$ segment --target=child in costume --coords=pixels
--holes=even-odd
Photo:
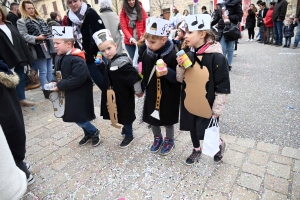
[[[283,35],[285,38],[285,45],[282,47],[287,48],[289,48],[291,43],[291,38],[294,37],[294,28],[297,27],[298,23],[293,23],[294,19],[294,16],[292,15],[288,18],[290,19],[287,19],[283,28]]]
[[[185,21],[181,21],[177,26],[178,27],[177,30],[177,36],[171,41],[173,41],[176,52],[181,51],[179,50],[184,49],[186,52],[190,50],[189,49],[185,42],[184,38],[186,33],[185,32],[186,25]]]
[[[98,68],[104,76],[104,88],[102,92],[101,107],[101,115],[105,119],[112,119],[112,115],[117,117],[117,121],[124,126],[122,130],[125,136],[123,140],[120,145],[121,149],[127,146],[134,140],[132,128],[132,122],[136,119],[135,112],[135,94],[140,98],[143,94],[141,86],[141,79],[136,69],[132,66],[132,62],[130,58],[125,54],[117,54],[117,46],[113,39],[109,30],[107,29],[103,29],[92,34],[95,41],[101,53],[109,60],[108,65],[102,62],[97,66]],[[111,89],[114,91],[115,95],[116,107],[115,113],[112,113],[112,110],[108,110],[107,106],[109,95],[107,91]]]
[[[200,142],[198,141],[204,139],[205,131],[208,127],[211,117],[218,118],[223,112],[227,96],[230,92],[230,84],[227,60],[223,55],[221,45],[217,42],[215,42],[215,35],[210,29],[211,16],[204,14],[199,15],[190,15],[185,18],[188,27],[186,32],[185,39],[188,46],[195,48],[194,56],[191,59],[194,64],[185,70],[182,91],[181,102],[180,130],[190,131],[191,138],[194,148],[192,154],[187,158],[186,163],[187,165],[191,165],[200,158],[201,154]],[[214,161],[217,162],[221,161],[223,157],[226,145],[225,141],[220,138],[220,150],[214,157]],[[177,59],[179,66],[183,66],[184,61],[180,55]]]
[[[54,46],[57,52],[57,55],[55,61],[55,74],[60,70],[62,77],[61,81],[53,82],[55,86],[54,91],[63,91],[65,98],[65,108],[63,118],[62,116],[64,122],[74,122],[84,130],[84,136],[79,143],[80,147],[86,144],[91,140],[94,147],[98,146],[100,143],[100,131],[95,126],[90,123],[91,120],[95,119],[93,96],[93,83],[88,70],[85,60],[85,56],[84,52],[78,49],[74,48],[74,41],[72,27],[52,26],[52,33],[54,36]]]
[[[169,154],[174,147],[174,124],[178,122],[179,112],[180,92],[181,84],[176,79],[176,65],[177,67],[176,54],[172,41],[167,39],[167,30],[169,21],[163,19],[150,17],[147,20],[146,32],[144,36],[147,42],[147,48],[142,57],[142,66],[143,82],[146,88],[146,95],[144,104],[143,121],[151,125],[152,131],[154,135],[154,142],[151,148],[151,152],[155,153],[161,149],[160,154],[165,155]],[[163,139],[160,126],[165,126],[166,130],[166,137]],[[160,66],[157,69],[156,65]],[[159,70],[161,66],[162,70]]]

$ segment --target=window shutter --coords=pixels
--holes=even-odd
[[[42,7],[44,15],[47,15],[47,11],[45,3],[44,5],[43,3]]]
[[[58,12],[56,1],[53,1],[52,4],[53,4],[53,8],[55,12]]]

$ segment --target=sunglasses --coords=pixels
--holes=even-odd
[[[73,1],[68,1],[68,4],[71,5],[73,3],[77,3],[79,1],[77,0],[71,0]]]

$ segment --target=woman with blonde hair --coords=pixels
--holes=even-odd
[[[39,71],[39,77],[42,87],[45,98],[49,98],[50,91],[44,90],[44,85],[48,82],[52,81],[52,54],[56,53],[54,49],[53,42],[50,38],[52,37],[52,33],[49,28],[46,22],[42,19],[40,15],[36,9],[32,1],[28,0],[24,0],[20,3],[20,7],[19,9],[21,13],[22,18],[17,21],[17,26],[19,31],[29,45],[29,47],[35,60],[33,64],[34,68]]]

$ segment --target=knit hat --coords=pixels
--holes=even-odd
[[[111,8],[112,7],[112,3],[111,0],[100,0],[99,2],[100,8]]]

